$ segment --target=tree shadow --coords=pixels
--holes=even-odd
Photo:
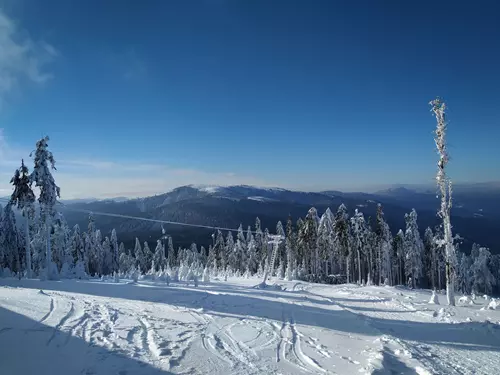
[[[409,367],[396,356],[388,351],[384,350],[382,354],[383,355],[382,362],[380,368],[374,369],[371,374],[374,375],[388,375],[406,374],[410,375],[417,374],[416,370]]]
[[[29,374],[48,375],[57,374],[74,375],[167,375],[171,372],[164,371],[145,363],[129,357],[117,350],[94,345],[68,332],[64,332],[55,327],[48,326],[17,313],[0,307],[0,345],[1,351],[0,374]]]
[[[386,333],[398,339],[458,348],[457,345],[464,345],[469,350],[500,352],[500,329],[493,329],[484,323],[472,322],[454,324],[442,322],[419,322],[407,320],[397,320],[366,316],[344,308],[336,303],[332,297],[330,303],[319,306],[311,306],[294,303],[294,300],[288,301],[284,298],[280,301],[265,299],[249,286],[250,293],[232,294],[214,294],[210,286],[201,286],[197,288],[143,284],[118,284],[102,282],[67,280],[63,282],[28,280],[6,280],[0,281],[2,285],[18,286],[28,288],[87,294],[108,298],[115,298],[162,303],[193,309],[199,309],[203,312],[242,316],[248,319],[266,319],[282,322],[286,321],[341,332],[370,336],[379,336]],[[259,293],[268,293],[265,289]]]

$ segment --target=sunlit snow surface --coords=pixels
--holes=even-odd
[[[197,288],[183,284],[166,284],[143,281],[135,285],[125,280],[118,284],[108,281],[48,281],[0,279],[0,374],[120,374],[355,374],[364,373],[389,374],[496,374],[500,368],[500,311],[485,308],[489,302],[479,297],[471,304],[447,307],[444,294],[437,294],[440,305],[429,304],[430,291],[412,291],[403,288],[385,287],[331,286],[298,282],[275,281],[281,288],[256,289],[260,279],[230,279],[226,282],[216,280]]]

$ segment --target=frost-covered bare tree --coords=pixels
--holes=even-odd
[[[456,262],[456,258],[455,249],[453,243],[452,229],[450,217],[450,212],[452,205],[452,192],[451,181],[447,178],[445,170],[449,160],[446,144],[446,137],[447,125],[445,117],[445,111],[446,107],[444,102],[441,99],[437,98],[430,102],[432,109],[437,121],[437,125],[435,133],[435,142],[439,155],[438,170],[436,178],[438,186],[440,190],[441,198],[441,206],[439,211],[439,215],[443,221],[443,229],[444,233],[443,244],[445,249],[446,265],[446,287],[448,304],[453,306],[455,305],[454,290],[454,285]]]

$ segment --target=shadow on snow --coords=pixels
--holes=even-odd
[[[1,349],[0,374],[28,374],[49,375],[53,374],[82,375],[167,375],[171,373],[153,367],[148,364],[131,358],[116,350],[111,350],[86,342],[81,337],[72,336],[70,332],[63,332],[54,327],[48,326],[17,313],[0,307],[0,344]]]
[[[87,294],[108,298],[116,298],[161,303],[196,309],[203,308],[205,312],[223,315],[234,315],[251,319],[268,319],[280,322],[286,321],[336,331],[371,336],[380,336],[383,332],[399,339],[452,347],[464,346],[469,350],[479,350],[500,351],[500,330],[497,325],[487,326],[489,323],[470,322],[453,324],[442,322],[433,323],[386,319],[377,317],[369,317],[344,309],[342,304],[336,303],[336,298],[320,301],[315,298],[306,298],[286,291],[260,290],[238,286],[233,288],[217,284],[201,285],[197,288],[189,288],[179,284],[173,284],[169,287],[158,284],[147,283],[131,284],[119,284],[91,281],[66,280],[62,282],[53,281],[21,280],[6,279],[0,281],[1,285]],[[320,303],[321,307],[303,305],[306,301]],[[348,306],[350,310],[355,310],[355,307]]]

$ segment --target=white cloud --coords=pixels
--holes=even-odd
[[[20,30],[14,21],[12,20],[0,9],[0,109],[6,98],[13,90],[17,88],[20,82],[24,80],[30,81],[38,84],[42,84],[52,78],[52,74],[46,71],[46,65],[52,61],[58,54],[55,48],[49,44],[43,41],[39,42],[33,40]]]

